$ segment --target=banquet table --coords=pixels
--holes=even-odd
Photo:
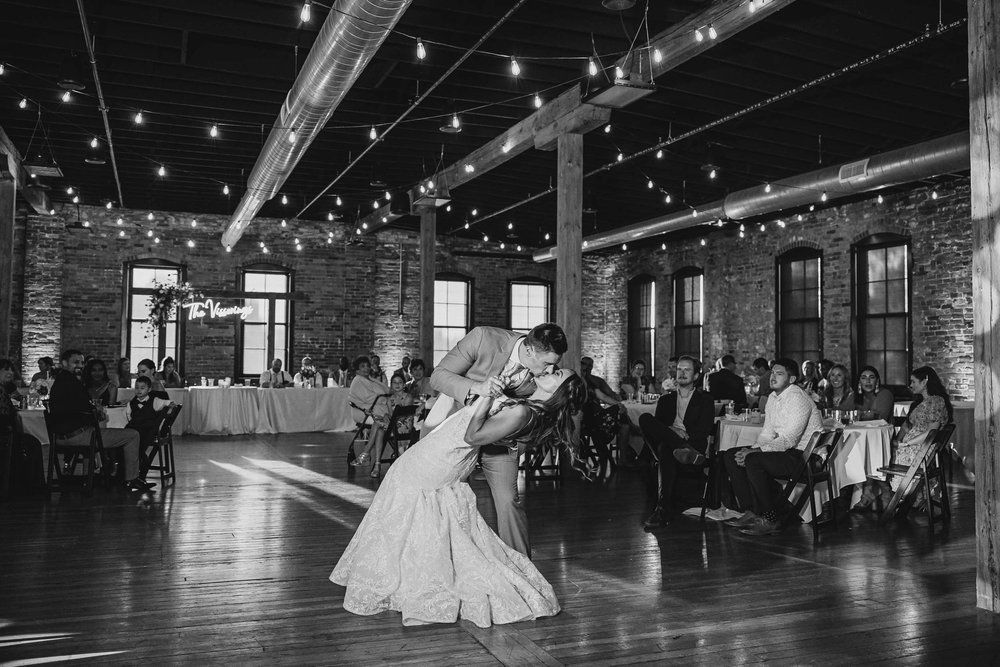
[[[180,435],[184,433],[188,430],[188,410],[182,409],[178,414],[172,428],[173,435]],[[180,405],[184,405],[188,395],[188,389],[184,388],[168,388],[167,391],[171,401]],[[120,388],[118,391],[118,402],[125,404],[133,398],[135,393],[133,388]]]
[[[18,418],[25,434],[32,435],[44,445],[50,444],[45,422],[43,409],[26,409],[18,412]],[[101,426],[107,428],[124,428],[126,423],[125,407],[112,407],[107,409],[108,421]]]
[[[966,469],[971,472],[975,473],[975,432],[974,401],[953,401],[955,430],[951,444]],[[911,403],[907,401],[894,403],[894,416],[904,416],[908,413]]]
[[[643,403],[633,400],[627,400],[623,402],[630,420],[632,424],[638,426],[639,418],[642,414],[655,414],[656,407],[656,403]]]
[[[355,426],[349,405],[349,390],[345,388],[288,388],[284,389],[258,389],[259,411],[255,433],[281,433],[352,430]]]
[[[253,387],[206,387],[196,386],[187,389],[188,394],[185,406],[181,413],[187,412],[186,432],[197,434],[217,434],[234,435],[255,433],[258,421],[259,409],[258,389]]]

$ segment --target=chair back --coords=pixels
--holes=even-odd
[[[177,417],[183,406],[178,403],[167,408],[158,428],[157,435],[158,438],[164,438],[171,435],[173,425]]]

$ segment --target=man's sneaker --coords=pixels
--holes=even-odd
[[[724,524],[731,527],[744,528],[753,525],[760,518],[753,512],[748,510],[738,517],[733,518],[725,521]]]
[[[769,521],[763,518],[758,518],[754,524],[748,527],[741,529],[741,533],[754,536],[774,535],[780,533],[782,527],[780,522],[776,521]]]

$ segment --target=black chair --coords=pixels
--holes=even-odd
[[[955,424],[948,424],[939,430],[933,429],[928,432],[919,448],[917,456],[910,465],[892,464],[878,470],[888,477],[900,477],[901,480],[888,505],[883,512],[881,521],[886,522],[898,516],[905,516],[915,504],[917,494],[922,488],[931,533],[934,529],[934,507],[941,509],[943,522],[947,525],[950,521],[950,506],[946,478],[941,458],[949,455],[949,444],[955,429]],[[935,478],[938,483],[938,498],[934,499],[934,491],[932,482]]]
[[[183,406],[176,404],[167,408],[158,428],[153,441],[143,453],[142,460],[146,462],[142,475],[144,477],[149,470],[156,470],[160,472],[161,485],[164,486],[175,481],[176,474],[175,472],[172,427]],[[155,465],[154,460],[159,460]]]
[[[370,406],[366,408],[359,406],[353,402],[349,403],[350,407],[361,412],[364,416],[361,421],[355,420],[356,426],[354,435],[348,449],[347,460],[348,464],[354,461],[356,457],[355,443],[359,441],[367,443],[370,433],[370,429],[374,422],[373,411],[378,401],[384,397],[384,395],[380,395],[375,397]]]
[[[783,491],[784,497],[789,500],[795,487],[800,483],[805,484],[806,489],[793,506],[796,513],[800,512],[808,498],[813,518],[812,524],[814,540],[818,540],[821,514],[817,512],[815,500],[815,487],[817,482],[826,482],[830,500],[829,505],[830,522],[836,530],[836,497],[831,472],[831,463],[843,438],[843,430],[831,430],[829,431],[817,431],[812,434],[803,454],[804,462],[799,474],[788,480]]]
[[[694,479],[701,483],[701,511],[700,520],[704,522],[708,507],[721,497],[719,486],[722,477],[720,473],[724,467],[720,459],[717,444],[719,440],[718,433],[719,427],[717,421],[712,435],[708,436],[704,462],[697,464],[677,464],[677,478]],[[655,476],[655,483],[657,487],[656,498],[662,497],[662,478],[659,471],[660,459],[656,449],[643,437],[643,450],[638,458],[643,459],[643,453],[648,451],[652,464],[652,471]]]
[[[533,451],[529,450],[522,455],[519,469],[525,473],[526,479],[533,479],[544,481],[558,481],[562,480],[561,467],[561,452],[560,448],[547,443],[539,446]]]
[[[415,441],[418,435],[413,423],[418,405],[397,405],[390,416],[383,444],[382,457],[379,463],[390,463],[400,456],[402,446],[403,451]],[[409,418],[409,429],[401,432],[399,427],[401,423],[405,423]]]
[[[62,490],[72,478],[80,479],[86,494],[91,495],[93,488],[95,470],[100,459],[101,477],[106,486],[111,482],[108,470],[110,461],[104,449],[97,415],[93,412],[67,414],[66,417],[74,417],[74,422],[80,423],[76,418],[84,418],[91,424],[88,444],[74,445],[61,442],[59,435],[66,432],[66,428],[60,423],[64,415],[54,415],[47,410],[44,415],[49,441],[49,450],[46,482],[50,490]],[[75,464],[66,471],[59,465],[58,456],[60,452],[65,457],[79,457],[85,468],[84,476],[73,475]]]

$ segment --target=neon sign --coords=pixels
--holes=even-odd
[[[237,306],[225,306],[215,302],[213,299],[209,298],[202,301],[182,304],[182,308],[188,309],[188,314],[189,320],[199,318],[209,317],[213,319],[239,315],[241,320],[246,320],[248,316],[252,313],[254,309],[252,305]]]

